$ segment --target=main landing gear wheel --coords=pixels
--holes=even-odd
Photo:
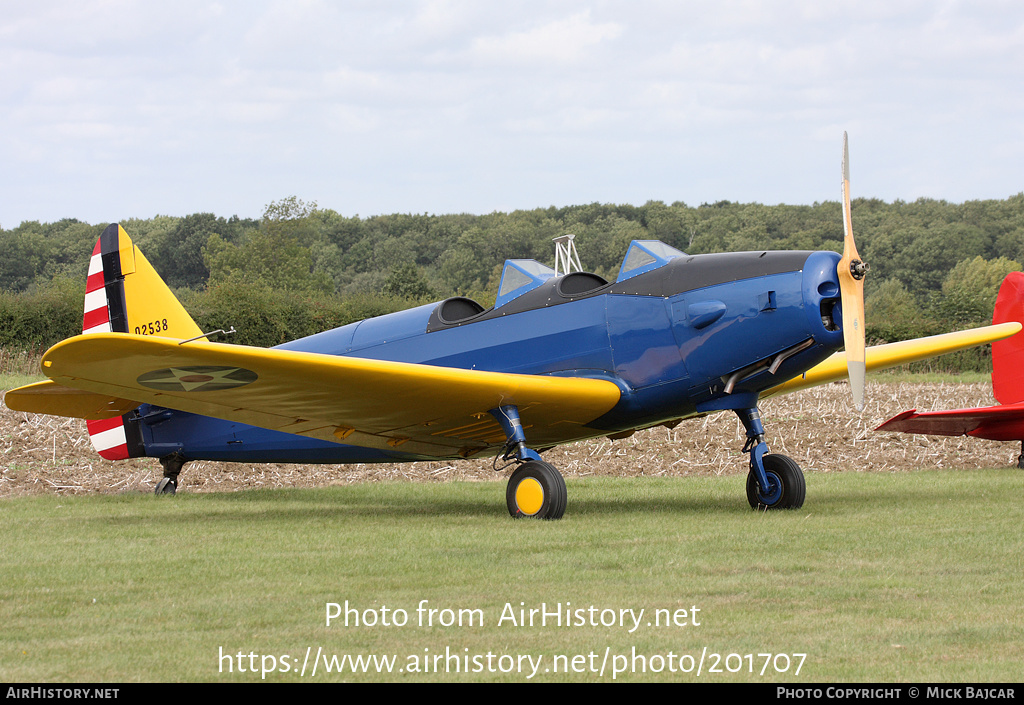
[[[506,493],[507,504],[510,515],[515,518],[525,517],[554,520],[563,516],[567,503],[567,491],[561,474],[551,465],[543,461],[532,460],[523,463],[513,472],[508,482]]]
[[[769,492],[762,491],[753,473],[748,474],[746,489],[748,501],[752,508],[760,511],[772,509],[797,509],[803,505],[806,494],[806,485],[804,476],[798,464],[787,456],[779,454],[763,455],[763,463],[769,483]]]

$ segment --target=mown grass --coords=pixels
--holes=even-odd
[[[40,362],[42,355],[42,350],[34,351],[5,348],[0,345],[0,390],[5,391],[12,388],[46,379],[40,368]]]
[[[745,504],[742,476],[686,479],[596,478],[569,481],[570,507],[560,522],[513,521],[505,514],[501,485],[491,483],[371,484],[312,490],[282,490],[158,497],[147,495],[16,498],[1,502],[0,681],[260,681],[260,667],[300,666],[305,654],[395,654],[396,673],[325,674],[268,673],[267,681],[527,680],[525,673],[398,673],[415,657],[488,655],[544,656],[534,681],[610,681],[613,662],[640,670],[632,652],[648,657],[648,672],[620,672],[617,680],[847,682],[1017,681],[1024,656],[1024,512],[1019,501],[1020,470],[886,474],[808,474],[808,503],[799,511],[755,514]],[[503,609],[542,606],[645,610],[640,627],[497,624]],[[406,610],[406,626],[325,626],[326,604],[347,602],[365,616]],[[416,608],[422,602],[437,610],[478,610],[484,624],[418,625]],[[687,626],[647,626],[655,609],[687,611]],[[788,672],[759,674],[765,659],[757,654],[787,654],[793,660]],[[583,672],[549,672],[557,655],[581,655]],[[699,677],[694,670],[702,654],[740,655],[717,665],[707,656]],[[691,673],[672,672],[664,658],[672,654],[676,668],[695,667]],[[798,676],[794,654],[807,654]],[[594,673],[608,651],[605,674]]]
[[[0,392],[9,390],[21,386],[45,380],[46,376],[40,375],[8,374],[0,373]]]

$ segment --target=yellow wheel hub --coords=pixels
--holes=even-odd
[[[515,501],[518,508],[524,515],[529,516],[536,515],[541,509],[544,499],[544,491],[541,485],[536,479],[528,477],[523,479],[517,486],[515,492]]]

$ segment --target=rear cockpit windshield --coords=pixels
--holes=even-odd
[[[532,259],[520,259],[516,260],[506,260],[494,308],[498,308],[539,286],[556,275],[554,270]]]
[[[672,259],[687,256],[683,252],[660,241],[654,240],[633,240],[630,245],[621,267],[616,281],[619,282],[664,266]]]

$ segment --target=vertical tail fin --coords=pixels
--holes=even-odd
[[[111,224],[101,234],[91,257],[86,289],[83,322],[83,334],[100,333],[129,333],[185,339],[203,336],[200,329],[119,224]],[[108,459],[121,459],[146,455],[137,423],[130,414],[100,421],[87,421],[91,441],[99,454]]]
[[[993,343],[992,348],[993,366],[992,379],[994,397],[1003,405],[1024,401],[1024,330],[1009,338]],[[993,324],[1011,321],[1024,322],[1024,272],[1011,272],[1005,278],[998,294],[993,317]]]
[[[83,324],[83,333],[118,332],[186,339],[203,335],[200,329],[119,224],[111,224],[103,232],[93,251],[88,275]]]

